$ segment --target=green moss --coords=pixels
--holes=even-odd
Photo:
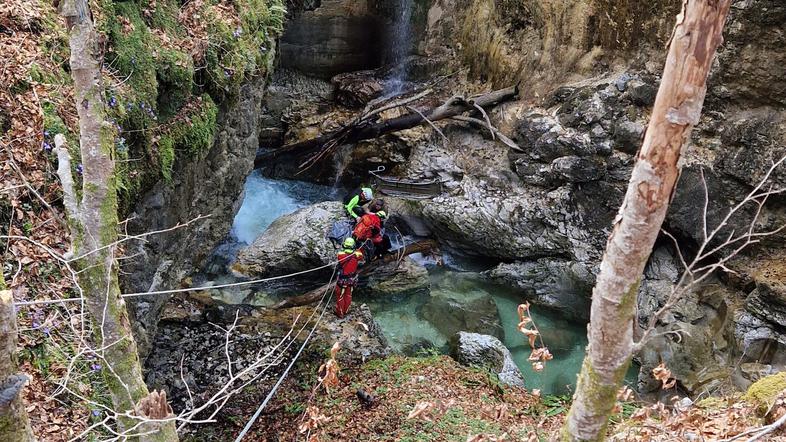
[[[151,8],[150,21],[150,25],[155,28],[160,29],[170,36],[182,36],[185,34],[177,19],[179,12],[180,2],[176,0],[155,0],[155,8]],[[144,2],[150,3],[148,0]]]
[[[48,132],[53,137],[57,133],[67,134],[69,131],[66,125],[57,113],[57,109],[55,104],[45,100],[42,105],[44,124],[44,130]]]
[[[171,181],[171,175],[175,161],[178,152],[184,152],[191,156],[198,156],[208,150],[212,146],[217,125],[216,121],[218,110],[216,105],[208,95],[201,96],[200,103],[195,112],[185,118],[175,122],[162,133],[158,142],[158,156],[162,175],[167,182]]]
[[[707,410],[719,410],[728,407],[728,402],[721,398],[711,396],[703,399],[697,402],[696,405],[699,409],[700,408]]]
[[[156,65],[153,55],[155,48],[151,32],[143,19],[141,7],[137,2],[131,1],[121,2],[104,2],[104,12],[106,19],[106,33],[112,43],[106,57],[107,64],[116,69],[121,77],[128,78],[128,83],[137,100],[148,104],[154,103],[157,96]]]
[[[588,355],[584,360],[581,371],[579,375],[577,389],[577,394],[584,394],[584,399],[591,408],[593,412],[599,415],[609,417],[616,402],[618,387],[623,381],[630,365],[631,357],[629,357],[614,371],[610,385],[603,382],[593,366]],[[605,440],[606,430],[608,423],[607,419],[598,435],[597,441]],[[567,427],[565,426],[562,431],[561,440],[566,441],[573,441],[567,431]],[[567,419],[570,420],[570,416],[575,410],[571,408]]]
[[[175,143],[173,138],[169,136],[164,136],[159,140],[158,147],[159,163],[162,176],[166,182],[171,182],[171,176],[175,159]]]
[[[165,119],[175,115],[178,109],[184,105],[192,95],[194,71],[193,60],[190,55],[178,50],[170,49],[160,49],[157,55],[157,74],[160,92],[158,98],[157,105],[160,117]]]
[[[215,98],[230,97],[236,94],[241,84],[249,77],[266,74],[272,58],[273,37],[281,32],[286,11],[281,0],[237,0],[236,6],[241,22],[239,27],[218,19],[212,11],[207,11],[208,33],[216,43],[210,44],[206,53],[208,89]]]
[[[786,388],[786,372],[781,372],[776,374],[765,377],[757,381],[749,387],[743,399],[756,405],[759,412],[764,413],[774,404],[779,395],[783,393]]]

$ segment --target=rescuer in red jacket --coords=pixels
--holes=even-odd
[[[355,250],[356,242],[352,237],[347,237],[343,243],[343,248],[337,255],[339,269],[339,273],[335,288],[336,306],[335,314],[341,319],[348,313],[352,298],[352,291],[357,281],[357,273],[359,265],[364,264],[364,257],[363,252],[359,249]]]
[[[364,242],[368,240],[372,240],[376,237],[381,237],[381,219],[377,213],[366,213],[360,217],[353,231],[353,236],[355,240],[363,245]]]

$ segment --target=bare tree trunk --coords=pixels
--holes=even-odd
[[[60,163],[58,171],[64,190],[64,201],[69,217],[73,248],[79,270],[78,280],[93,324],[96,352],[104,358],[103,376],[111,395],[115,411],[119,413],[128,412],[141,416],[154,417],[145,415],[146,408],[139,405],[148,402],[149,393],[144,381],[136,345],[132,335],[125,303],[120,295],[115,254],[115,245],[118,239],[117,195],[114,156],[114,127],[105,120],[105,108],[102,95],[100,50],[87,0],[64,0],[61,4],[61,14],[65,17],[70,39],[70,64],[79,119],[81,160],[83,164],[82,202],[77,201],[70,170],[68,152],[63,146],[64,136],[56,136],[57,153]],[[174,421],[165,424],[149,423],[135,428],[132,433],[154,432],[135,439],[155,441],[177,441]],[[135,419],[126,419],[119,423],[124,430],[137,423]]]
[[[1,274],[0,277],[0,440],[10,442],[30,442],[35,441],[21,395],[22,389],[29,379],[25,374],[17,372],[16,348],[17,344],[17,335],[16,314],[10,289],[6,290]]]
[[[633,332],[636,299],[641,276],[666,214],[679,172],[678,161],[694,125],[698,123],[706,91],[706,81],[717,47],[722,41],[722,31],[732,0],[686,0],[678,17],[660,86],[644,141],[631,177],[626,195],[608,241],[593,294],[588,349],[578,380],[577,391],[562,434],[563,441],[595,441],[604,439],[608,420],[632,356],[634,347]]]

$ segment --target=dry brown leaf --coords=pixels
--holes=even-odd
[[[408,415],[406,419],[409,420],[418,418],[422,418],[426,420],[431,420],[428,416],[428,412],[435,407],[435,403],[427,401],[423,401],[416,404],[413,409]]]

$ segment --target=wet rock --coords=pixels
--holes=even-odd
[[[536,112],[523,118],[516,130],[518,144],[528,153],[531,159],[543,162],[549,162],[560,157],[570,155],[584,156],[602,153],[604,149],[593,143],[589,133],[582,133],[571,128],[565,127],[554,117],[541,115]]]
[[[458,362],[464,365],[471,366],[484,367],[498,374],[500,381],[506,385],[524,388],[524,380],[523,376],[513,360],[510,352],[496,337],[475,333],[460,332],[455,335],[452,345],[452,353]]]
[[[742,200],[750,190],[730,178],[708,168],[697,165],[683,167],[667,216],[666,224],[672,229],[692,239],[699,244],[704,241],[703,228],[703,204],[706,199],[705,192],[711,195],[707,210],[707,225],[710,232],[724,220],[735,203]],[[754,204],[748,204],[735,215],[728,220],[726,227],[722,228],[716,236],[712,244],[716,245],[727,239],[732,231],[743,232],[747,230],[755,212]],[[768,217],[762,217],[775,225],[775,220]]]
[[[395,135],[387,135],[375,139],[361,141],[355,144],[350,151],[345,154],[338,168],[338,181],[349,187],[354,187],[364,182],[365,178],[369,175],[369,171],[376,170],[381,166],[385,168],[385,174],[396,175],[410,156],[411,146],[401,138]]]
[[[332,312],[327,312],[320,323],[315,338],[315,345],[329,348],[336,342],[340,342],[341,348],[338,361],[345,366],[352,366],[366,361],[373,358],[382,358],[390,355],[391,351],[387,340],[380,327],[373,317],[369,307],[365,304],[354,303],[351,307],[349,313],[342,319],[337,318]]]
[[[340,74],[333,77],[331,81],[335,88],[335,98],[338,103],[350,107],[360,107],[364,106],[373,99],[379,97],[382,93],[384,89],[383,83],[375,77],[375,71],[371,70],[366,70]]]
[[[429,321],[445,336],[451,336],[460,331],[465,331],[495,336],[500,339],[505,336],[500,322],[496,304],[493,299],[488,293],[480,291],[451,290],[447,289],[432,290],[429,300],[422,308],[422,316]]]
[[[375,269],[368,277],[362,279],[357,289],[359,294],[366,294],[373,297],[387,297],[405,295],[428,292],[430,286],[430,282],[428,272],[425,267],[417,264],[410,257],[405,257],[400,263],[394,262],[385,265]]]
[[[491,270],[483,273],[489,280],[496,283],[516,287],[523,291],[525,299],[531,300],[533,304],[545,306],[562,312],[566,317],[581,321],[588,321],[591,294],[595,281],[595,276],[592,270],[582,263],[556,258],[544,258],[534,261],[520,261],[512,263],[503,263]]]
[[[176,412],[203,403],[229,380],[228,362],[225,353],[226,333],[208,322],[178,321],[165,320],[160,323],[158,332],[153,343],[155,350],[151,352],[145,364],[145,376],[147,385],[151,388],[166,391],[171,405]],[[234,372],[238,373],[255,361],[258,354],[266,354],[271,352],[284,336],[285,331],[265,336],[240,328],[230,337],[229,348]],[[266,363],[283,364],[285,360],[291,357],[296,347],[280,346],[284,351],[274,352]],[[277,374],[278,370],[269,370],[255,381],[260,386]],[[262,370],[258,370],[244,378],[243,383]],[[194,399],[192,403],[189,397],[189,390]]]
[[[125,227],[128,235],[146,234],[153,231],[168,230],[159,234],[146,236],[145,241],[128,241],[126,258],[122,260],[121,282],[124,292],[140,292],[176,288],[181,280],[199,269],[216,246],[224,240],[237,210],[245,179],[252,169],[254,154],[259,146],[259,122],[262,112],[262,102],[267,84],[267,76],[259,76],[241,86],[237,98],[219,106],[215,139],[210,149],[197,155],[184,155],[175,162],[171,182],[159,181],[136,201],[131,213],[122,217],[129,220]],[[150,348],[150,341],[156,333],[156,324],[169,296],[159,296],[128,299],[129,311],[140,353],[143,358]],[[204,218],[186,227],[172,230],[173,226],[192,220],[200,216]]]
[[[322,315],[322,308],[302,307],[277,311],[245,305],[229,305],[204,297],[176,299],[167,306],[165,317],[170,318],[162,322],[154,341],[155,351],[151,353],[145,364],[146,381],[150,387],[166,391],[172,407],[178,411],[194,404],[200,405],[230,379],[226,351],[231,356],[233,373],[238,374],[258,361],[265,370],[255,369],[242,375],[235,387],[260,375],[253,383],[261,389],[268,388],[302,345],[315,320],[319,319],[307,348],[313,354],[322,354],[336,342],[340,342],[339,363],[345,367],[359,364],[371,358],[388,356],[390,352],[386,339],[365,304],[354,304],[345,318],[339,320],[329,309]],[[182,310],[202,310],[202,315],[183,317],[175,313]],[[226,330],[235,325],[228,342]],[[189,390],[194,399],[192,404],[189,398]]]
[[[786,327],[786,269],[784,265],[785,253],[779,250],[772,250],[766,253],[761,253],[754,257],[738,259],[738,268],[751,279],[755,287],[747,297],[745,307],[747,311],[766,321],[776,328]]]
[[[757,361],[775,366],[777,370],[783,370],[786,366],[786,337],[772,324],[747,311],[741,309],[735,311],[734,324],[734,336],[740,347],[740,351],[744,351],[745,361]]]
[[[605,174],[605,163],[589,158],[584,158],[576,156],[566,156],[555,159],[551,165],[553,171],[558,174],[566,181],[576,183],[600,180]]]
[[[374,14],[367,0],[322,0],[319,7],[299,14],[290,21],[280,39],[279,58],[282,67],[296,69],[314,76],[329,78],[339,73],[373,68],[379,65],[381,52],[382,19]]]
[[[461,184],[462,194],[454,196],[441,196],[420,204],[422,208],[422,214],[432,227],[433,231],[438,232],[441,240],[470,254],[497,257],[504,259],[529,256],[549,250],[560,251],[567,249],[567,241],[562,233],[545,225],[543,221],[549,219],[549,207],[543,204],[544,197],[537,191],[524,192],[511,194],[475,179],[465,178]]]
[[[334,222],[345,217],[345,210],[340,202],[329,201],[309,206],[279,218],[270,225],[266,231],[255,240],[253,244],[240,251],[232,270],[247,276],[269,276],[304,270],[330,263],[335,259],[336,249],[325,234]],[[326,273],[331,273],[329,267]]]
[[[735,299],[738,295],[717,281],[711,279],[679,297],[677,303],[659,320],[653,336],[636,357],[641,366],[639,377],[639,388],[641,392],[657,392],[660,386],[651,374],[652,369],[662,362],[671,370],[673,375],[688,392],[694,394],[711,391],[722,386],[730,386],[733,381],[733,366],[737,344],[733,339]],[[651,256],[639,289],[638,302],[638,322],[641,327],[647,327],[653,319],[655,312],[668,302],[678,280],[681,269],[676,259],[667,248],[659,247]]]
[[[658,89],[656,85],[643,81],[640,79],[635,79],[628,82],[629,95],[634,104],[638,106],[647,107],[651,106],[654,104]]]
[[[556,175],[551,164],[546,165],[544,164],[532,162],[525,158],[519,157],[513,161],[513,166],[516,173],[523,182],[531,185],[548,188],[556,186],[558,182]]]
[[[762,364],[753,362],[749,362],[740,364],[739,370],[742,376],[747,382],[753,383],[769,375],[774,374],[773,367],[768,364]]]

